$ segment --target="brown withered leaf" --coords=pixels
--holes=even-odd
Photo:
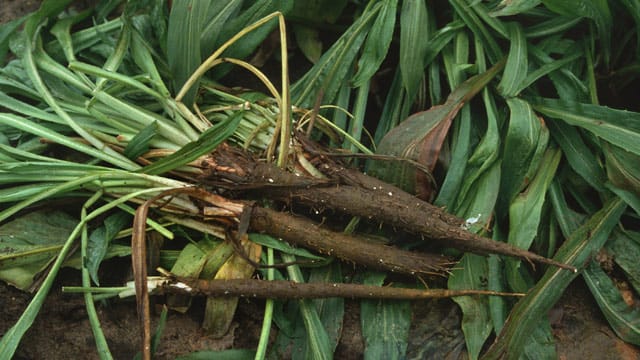
[[[386,134],[381,141],[376,153],[410,159],[419,162],[431,170],[435,167],[443,142],[447,135],[453,119],[464,105],[476,94],[485,87],[488,83],[504,66],[504,61],[501,61],[485,72],[475,76],[462,83],[458,88],[451,93],[444,104],[435,106],[426,111],[420,112],[412,115]],[[421,199],[428,199],[432,191],[430,177],[406,162],[398,161],[373,161],[370,171],[373,175],[406,191],[417,194]]]

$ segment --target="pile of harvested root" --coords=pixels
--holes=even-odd
[[[139,308],[145,323],[144,348],[149,349],[150,340],[146,258],[145,235],[145,223],[150,208],[169,207],[173,197],[186,196],[199,207],[198,214],[192,212],[180,216],[197,217],[222,225],[225,240],[231,243],[237,255],[254,268],[267,267],[258,263],[259,257],[248,253],[245,239],[248,231],[268,234],[296,246],[308,248],[318,253],[336,257],[348,263],[410,276],[446,276],[448,269],[455,263],[452,258],[421,251],[410,251],[371,240],[366,234],[347,233],[334,229],[328,224],[316,221],[292,212],[294,205],[300,205],[317,215],[328,209],[349,216],[363,218],[380,225],[416,235],[425,241],[437,241],[442,247],[451,247],[480,254],[498,254],[554,266],[575,272],[576,268],[522,249],[468,232],[465,221],[392,185],[345,166],[303,135],[298,133],[292,169],[282,169],[271,163],[255,159],[250,153],[223,143],[201,164],[205,173],[198,180],[203,186],[172,190],[146,202],[136,213],[132,251]],[[298,284],[290,281],[267,281],[256,279],[199,280],[179,277],[163,271],[169,280],[164,287],[166,292],[217,297],[305,298],[339,297],[356,298],[420,299],[470,295],[492,295],[521,296],[521,294],[476,290],[424,290],[378,287],[353,284],[321,283]],[[270,266],[284,267],[293,263],[281,263]]]

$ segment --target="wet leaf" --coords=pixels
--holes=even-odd
[[[582,275],[584,279],[610,326],[622,340],[636,345],[640,345],[640,310],[635,307],[629,306],[624,300],[617,287],[604,271],[600,268],[596,262],[592,262]]]

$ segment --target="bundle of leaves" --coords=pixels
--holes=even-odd
[[[625,341],[640,345],[639,312],[625,302],[613,281],[594,258],[606,253],[637,292],[640,282],[637,260],[640,236],[633,225],[640,213],[640,113],[601,106],[599,89],[622,95],[638,78],[640,2],[628,0],[488,1],[450,0],[447,4],[420,0],[318,1],[308,4],[283,0],[253,2],[233,1],[158,1],[104,2],[81,12],[67,7],[70,1],[44,1],[39,11],[0,27],[0,131],[1,220],[0,278],[22,289],[38,289],[28,309],[0,341],[0,358],[10,358],[35,318],[61,266],[76,266],[82,270],[82,289],[100,357],[111,357],[93,302],[105,296],[136,294],[142,318],[143,356],[151,356],[148,292],[152,285],[183,293],[208,295],[204,327],[216,335],[228,331],[239,296],[257,296],[256,284],[267,288],[264,325],[256,357],[265,358],[272,318],[281,330],[269,351],[276,357],[293,344],[295,358],[331,358],[340,335],[345,303],[340,296],[406,298],[454,295],[463,313],[462,327],[469,356],[477,359],[492,333],[496,338],[482,358],[555,357],[548,311],[577,276],[582,276],[614,331]],[[362,304],[361,316],[366,358],[404,358],[411,315],[408,301],[368,300]],[[104,258],[132,255],[136,286],[101,289],[98,270]],[[167,277],[147,277],[147,252],[164,237],[182,250],[171,259],[159,245],[160,266],[171,270]],[[289,87],[289,56],[314,63]],[[428,292],[422,283],[435,273],[448,277],[448,292]],[[320,299],[283,302],[270,299],[291,296],[276,289],[282,284]],[[256,77],[265,93],[239,88],[235,82],[240,71]],[[343,279],[344,264],[333,256],[364,266],[350,282],[373,286],[364,289]],[[439,252],[450,246],[475,253],[446,250],[447,257],[425,254],[423,238],[437,239]],[[408,289],[381,287],[391,272],[404,273]],[[62,200],[78,206],[45,214],[32,208]],[[279,60],[279,72],[268,76],[256,66],[267,58]],[[188,299],[172,293],[166,301],[177,310],[188,308]],[[314,215],[327,207],[337,211],[326,223]],[[291,216],[288,206],[302,206],[310,217]],[[322,282],[341,291],[300,287]],[[519,299],[478,294],[527,293]],[[298,50],[289,49],[286,39],[295,37]],[[271,285],[253,279],[257,270]],[[324,51],[325,37],[337,39]],[[630,106],[615,98],[617,107]]]

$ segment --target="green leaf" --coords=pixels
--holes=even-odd
[[[243,111],[238,111],[223,121],[208,129],[200,135],[199,139],[193,142],[187,144],[174,153],[163,158],[139,170],[140,172],[153,175],[161,174],[186,164],[211,151],[235,132],[242,119]]]
[[[202,55],[200,41],[205,20],[208,13],[208,9],[214,5],[215,1],[207,0],[202,1],[198,0],[186,0],[177,2],[172,4],[169,20],[167,42],[167,58],[169,67],[173,76],[174,91],[178,91],[200,64]],[[196,93],[198,87],[197,83],[192,87],[182,101],[189,106],[194,102]]]
[[[118,232],[131,223],[131,216],[124,212],[118,212],[111,215],[105,219],[103,225],[94,230],[89,236],[87,247],[87,257],[85,260],[85,265],[88,270],[91,277],[94,282],[99,285],[98,269],[108,250],[110,242],[114,239]]]
[[[376,18],[364,44],[362,54],[358,62],[358,70],[352,81],[354,87],[359,87],[371,79],[374,74],[379,68],[386,56],[391,43],[396,17],[396,11],[398,0],[385,0],[383,5]]]
[[[328,336],[330,347],[330,353],[333,354],[339,342],[342,332],[344,313],[344,298],[326,298],[324,299],[315,299],[311,301],[315,307],[325,330]],[[327,266],[312,269],[309,276],[308,283],[338,283],[343,281],[341,266],[340,262],[335,261]],[[301,354],[311,355],[307,338],[303,347],[307,350],[300,353]]]
[[[509,243],[523,249],[529,249],[534,239],[537,235],[542,213],[542,206],[545,200],[547,190],[556,173],[556,170],[560,162],[561,154],[560,150],[548,150],[540,166],[537,170],[535,176],[525,191],[518,195],[512,203],[509,209]]]
[[[542,207],[545,201],[547,190],[556,173],[556,170],[560,162],[561,154],[559,150],[548,150],[534,178],[525,191],[518,195],[512,203],[509,209],[509,228],[508,243],[523,249],[529,249],[534,240],[538,234],[542,215]],[[513,288],[516,288],[515,282],[519,275],[521,261],[513,259],[506,259],[507,265],[508,279]]]
[[[609,324],[614,331],[623,341],[637,345],[640,345],[640,310],[627,304],[622,297],[615,284],[599,266],[596,262],[592,262],[588,268],[582,274],[585,281]]]
[[[635,154],[640,156],[640,113],[628,111],[612,109],[604,106],[580,103],[573,101],[540,98],[536,100],[533,106],[535,110],[553,118],[560,119],[572,125],[581,127],[593,133],[593,134]]]
[[[310,70],[291,87],[292,103],[299,107],[312,108],[322,91],[323,103],[332,103],[343,84],[342,82],[350,70],[382,5],[380,2],[368,7],[362,15],[356,20],[352,24]]]
[[[564,156],[568,162],[570,167],[588,183],[598,191],[604,190],[604,185],[606,176],[602,166],[597,160],[596,154],[585,143],[578,129],[563,122],[550,121],[546,123],[549,127],[551,135],[555,141],[561,148]]]
[[[640,234],[636,232],[625,231],[616,233],[615,236],[610,239],[605,246],[607,253],[611,255],[616,264],[622,269],[636,292],[640,292],[640,266],[638,266],[638,259],[640,259]]]
[[[133,160],[145,153],[149,150],[151,140],[153,139],[156,134],[158,126],[156,121],[154,121],[146,126],[131,139],[125,148],[123,152],[126,157]]]
[[[314,254],[307,250],[308,249],[294,247],[287,243],[276,239],[269,235],[265,234],[254,233],[250,233],[249,237],[251,241],[264,246],[270,247],[281,252],[306,258],[314,260],[325,261],[325,258]]]
[[[230,349],[228,350],[223,350],[215,351],[211,350],[199,351],[191,353],[187,355],[181,356],[174,358],[177,360],[206,360],[210,359],[223,360],[253,360],[256,354],[255,350],[245,349]]]
[[[516,15],[534,8],[540,4],[542,0],[512,0],[510,1],[502,1],[497,5],[495,10],[489,14],[496,17],[501,16],[507,16]]]
[[[465,341],[470,359],[477,359],[482,348],[489,335],[491,334],[492,324],[490,317],[487,297],[478,297],[465,296],[452,298],[463,311],[462,329],[465,335]],[[448,288],[452,290],[473,289],[486,289],[486,283],[488,274],[487,261],[486,257],[468,253],[466,253],[451,272],[448,282]]]
[[[521,87],[520,85],[526,77],[528,72],[528,65],[527,42],[521,26],[517,23],[508,23],[507,26],[510,43],[510,47],[504,72],[501,80],[498,86],[498,91],[506,98],[517,96]]]
[[[26,19],[26,17],[19,17],[21,18],[14,19],[6,23],[0,25],[0,64],[4,64],[6,56],[8,52],[10,39]]]
[[[41,271],[58,253],[71,232],[77,224],[78,220],[60,211],[40,210],[27,214],[0,226],[0,279],[5,281],[25,291],[30,287],[34,280],[35,275]]]
[[[532,159],[538,146],[541,132],[543,125],[542,121],[536,116],[528,102],[517,98],[506,99],[510,110],[510,119],[506,135],[504,138],[504,144],[502,164],[501,192],[498,202],[498,211],[504,214],[515,197],[528,183],[526,176],[531,164]]]
[[[529,337],[524,348],[524,354],[519,358],[525,360],[534,359],[557,359],[557,357],[555,341],[550,322],[547,318],[543,318],[533,332]]]
[[[576,17],[585,17],[593,20],[596,26],[598,38],[600,42],[602,55],[606,66],[608,66],[611,53],[611,42],[613,21],[611,13],[609,8],[608,1],[604,0],[542,0],[543,4],[552,11],[565,16]]]
[[[607,176],[610,182],[618,188],[633,193],[637,196],[640,196],[640,156],[605,141],[602,148],[605,156],[605,161],[607,172]]]
[[[206,52],[203,52],[203,56],[209,56],[208,52],[212,52],[241,31],[248,26],[275,12],[279,12],[286,15],[292,9],[294,0],[266,0],[250,2],[250,6],[224,23],[220,34],[217,38],[217,42]],[[255,52],[258,47],[273,31],[278,25],[278,20],[274,18],[270,21],[240,38],[223,53],[224,57],[243,59]],[[233,67],[222,65],[217,67],[212,70],[211,78],[218,79],[225,75]]]
[[[426,47],[429,42],[429,32],[427,8],[425,2],[421,0],[403,0],[400,18],[400,52],[399,67],[402,77],[402,83],[409,98],[413,98],[422,80],[424,73]]]
[[[297,45],[308,60],[314,64],[318,61],[322,54],[322,42],[320,38],[318,30],[299,24],[293,24],[293,30]]]
[[[306,337],[307,351],[300,354],[305,354],[305,359],[329,359],[333,357],[332,345],[328,335],[321,321],[317,310],[312,301],[308,300],[298,300],[297,303],[298,304],[306,332]],[[300,282],[305,282],[299,266],[295,265],[287,268],[288,275],[291,281]],[[283,261],[288,262],[295,261],[295,256],[287,254],[282,254]]]
[[[463,195],[467,198],[467,194],[462,194],[461,189],[464,184],[467,164],[470,156],[471,148],[471,106],[465,105],[461,110],[459,118],[451,132],[451,157],[445,178],[433,203],[439,206],[444,206],[452,211],[457,211],[456,204],[456,197]]]
[[[508,354],[515,357],[522,353],[528,337],[551,308],[559,299],[566,288],[578,274],[570,271],[557,268],[549,268],[537,284],[514,306],[505,325],[493,344],[484,356],[483,360],[501,359]],[[605,203],[601,210],[591,216],[589,220],[571,234],[556,254],[554,260],[574,266],[579,269],[583,268],[587,260],[602,247],[617,224],[626,206],[619,198],[615,198]],[[555,214],[559,217],[565,216],[562,214]]]
[[[454,214],[466,219],[473,218],[476,222],[468,226],[469,230],[475,232],[480,231],[489,225],[500,189],[500,181],[501,171],[499,162],[495,162],[478,177],[473,181],[473,185],[469,191],[465,193],[464,198],[459,199],[461,203],[456,206]],[[467,185],[468,180],[464,180],[463,186]]]
[[[604,184],[606,188],[611,191],[618,196],[624,201],[635,211],[637,215],[640,215],[640,196],[628,191],[619,188],[608,182]]]
[[[203,26],[200,36],[200,42],[201,54],[204,58],[208,56],[215,50],[215,46],[218,42],[218,39],[221,33],[229,23],[230,19],[233,19],[239,12],[243,2],[242,0],[229,0],[227,1],[212,1],[208,9],[208,16]]]
[[[486,50],[488,58],[490,59],[491,63],[498,63],[503,56],[502,52],[496,40],[493,35],[485,25],[482,20],[478,15],[475,10],[478,5],[480,5],[479,2],[474,2],[473,5],[469,4],[466,0],[449,0],[450,3],[455,11],[463,21]]]
[[[361,320],[362,332],[365,344],[364,355],[364,359],[404,359],[406,356],[406,351],[408,342],[409,330],[411,323],[411,303],[407,301],[373,300],[363,300],[361,303]],[[386,275],[382,273],[367,272],[364,276],[364,284],[369,285],[382,286]]]
[[[455,209],[455,213],[462,214],[469,216],[477,216],[461,207],[461,202],[467,197],[467,193],[481,187],[476,185],[481,177],[487,172],[493,171],[492,169],[496,164],[500,150],[501,139],[498,128],[498,121],[495,103],[487,88],[483,89],[483,99],[485,104],[487,121],[487,129],[485,134],[469,158],[466,166],[464,179],[457,197],[457,203]],[[500,167],[498,163],[497,170],[498,172],[496,180],[498,187],[500,182]],[[481,117],[476,113],[472,113],[473,121],[475,124],[475,119]],[[493,204],[490,211],[492,212]],[[493,199],[494,204],[496,199]]]

